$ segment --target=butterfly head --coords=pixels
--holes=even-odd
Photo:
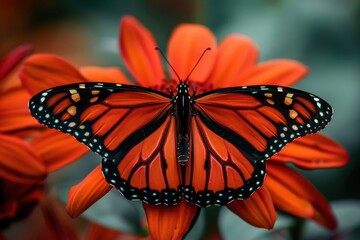
[[[187,82],[180,82],[180,83],[176,88],[176,92],[177,90],[178,95],[185,95],[189,94],[189,88],[188,84],[185,83]]]

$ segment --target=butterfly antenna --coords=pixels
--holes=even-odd
[[[175,70],[166,57],[162,51],[159,47],[155,47],[155,50],[159,51],[160,53],[167,63],[171,68],[177,77],[180,82],[182,82],[179,76]]]
[[[204,55],[207,51],[211,50],[211,48],[209,47],[205,49],[201,55],[198,60],[195,64],[194,66],[188,75],[185,80],[185,84],[186,83],[191,74],[194,70]]]

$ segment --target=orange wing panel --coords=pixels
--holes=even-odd
[[[246,122],[242,116],[241,116],[235,111],[231,109],[225,109],[214,106],[208,106],[203,104],[199,107],[213,120],[219,124],[228,128],[242,137],[255,147],[258,151],[263,151],[266,149],[267,145],[266,139],[252,126],[247,122]]]
[[[129,92],[125,92],[115,93],[112,94],[103,102],[113,107],[126,107],[130,106],[135,107],[147,105],[163,103],[168,103],[170,99],[157,94],[153,94],[138,92],[135,93],[130,91]],[[135,99],[134,94],[136,94],[136,98]]]
[[[220,93],[218,94],[210,94],[205,96],[198,99],[197,98],[197,102],[201,104],[214,105],[219,107],[228,108],[240,108],[244,109],[251,108],[255,108],[261,106],[261,102],[260,102],[255,98],[249,95],[245,94],[234,93],[230,93],[224,94]]]
[[[150,123],[154,119],[163,111],[165,106],[162,107],[158,105],[152,105],[140,108],[136,108],[131,111],[111,132],[104,140],[104,144],[109,150],[113,150],[117,148],[121,142],[123,142],[125,138],[146,124]]]

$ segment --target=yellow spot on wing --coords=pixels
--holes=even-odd
[[[284,103],[287,105],[291,105],[293,100],[292,98],[286,97],[285,98]]]
[[[272,97],[272,93],[265,93],[264,96],[267,97]]]
[[[274,105],[276,103],[274,101],[270,99],[266,99],[266,100],[269,104]]]
[[[290,108],[289,113],[290,118],[295,119],[298,115],[297,111],[296,111],[292,109],[291,110]]]
[[[73,94],[72,93],[71,97],[74,102],[76,102],[80,101],[80,95],[77,93]]]
[[[97,101],[98,99],[98,97],[94,97],[90,99],[90,102],[93,103]]]
[[[96,95],[100,93],[100,91],[98,90],[93,90],[90,92],[94,95]]]
[[[70,115],[74,116],[76,113],[76,106],[71,106],[69,107],[68,107],[67,111]]]

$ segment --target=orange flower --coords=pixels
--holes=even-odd
[[[285,163],[292,163],[299,167],[308,169],[334,167],[340,167],[347,163],[348,155],[343,148],[323,135],[315,134],[298,139],[286,147],[278,154],[269,160],[267,164],[268,174],[262,187],[246,200],[237,200],[230,203],[227,207],[250,224],[259,227],[271,229],[277,217],[275,207],[296,216],[313,219],[328,228],[332,229],[336,227],[336,220],[326,200],[305,178],[288,167]],[[201,25],[184,24],[177,27],[171,35],[167,51],[168,59],[181,78],[185,78],[203,51],[208,47],[212,49],[198,65],[188,83],[194,84],[198,92],[208,90],[232,86],[251,85],[262,85],[266,84],[288,86],[294,84],[307,73],[307,68],[298,62],[290,60],[274,60],[263,63],[257,65],[258,50],[251,40],[244,36],[238,35],[230,35],[217,44],[214,36],[209,29]],[[157,45],[153,36],[146,28],[133,17],[127,16],[122,19],[120,27],[120,39],[119,44],[125,64],[138,85],[166,91],[166,87],[178,81],[167,82],[160,57],[153,49]],[[24,86],[33,94],[52,87],[65,84],[89,81],[123,83],[131,83],[117,67],[108,69],[91,67],[78,70],[65,61],[57,57],[49,55],[35,55],[27,60],[21,74]],[[177,206],[154,206],[143,203],[148,222],[150,235],[155,239],[177,239],[183,237],[195,220],[200,208],[183,200]],[[70,215],[74,217],[79,215],[113,188],[107,184],[101,171],[101,166],[97,166],[81,183],[71,188],[67,209]],[[178,79],[173,71],[169,71],[172,79]]]
[[[2,229],[14,221],[23,218],[28,214],[41,198],[43,191],[43,181],[47,174],[47,172],[39,157],[28,142],[24,141],[20,136],[24,137],[24,132],[31,133],[26,130],[41,126],[28,115],[27,102],[30,96],[19,84],[14,82],[11,74],[23,58],[31,51],[32,47],[28,45],[22,45],[11,52],[0,61],[0,157],[0,229]]]

